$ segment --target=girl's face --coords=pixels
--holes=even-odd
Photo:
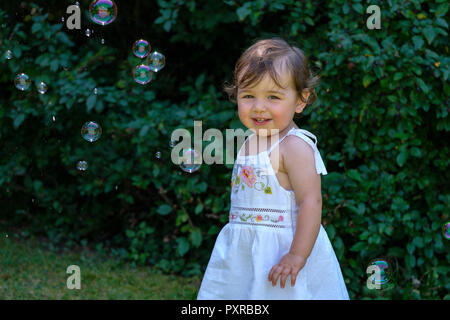
[[[280,84],[286,88],[284,89],[277,86],[268,73],[262,79],[257,85],[250,88],[238,89],[237,98],[239,118],[244,125],[258,135],[267,136],[271,136],[271,129],[277,129],[274,134],[283,132],[284,129],[289,129],[294,125],[293,118],[296,112],[301,113],[306,103],[301,102],[290,78],[288,73],[284,72],[280,74]],[[263,121],[258,121],[258,119],[263,119]]]

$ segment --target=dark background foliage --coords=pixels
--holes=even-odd
[[[309,56],[311,67],[322,75],[317,101],[305,109],[297,124],[318,136],[318,145],[329,174],[322,177],[323,209],[322,220],[340,263],[351,298],[374,297],[440,299],[449,297],[449,242],[442,234],[442,226],[449,218],[449,114],[448,1],[294,1],[290,0],[220,1],[179,0],[163,1],[117,1],[118,13],[116,21],[106,26],[94,25],[88,18],[89,1],[79,1],[82,12],[81,30],[68,30],[62,21],[69,1],[2,1],[0,8],[0,51],[13,51],[13,59],[7,60],[2,56],[0,66],[0,213],[0,229],[26,238],[31,235],[45,238],[54,251],[79,245],[92,247],[134,264],[147,264],[166,272],[202,276],[218,233],[228,219],[231,165],[204,165],[194,174],[185,173],[170,161],[170,136],[177,127],[193,131],[193,120],[202,120],[204,131],[209,128],[242,128],[234,106],[222,91],[223,81],[231,81],[234,65],[240,54],[257,38],[279,36],[298,45]],[[166,56],[166,65],[149,84],[142,86],[133,81],[132,70],[141,61],[131,53],[132,43],[141,38],[148,40],[153,48]],[[373,258],[391,258],[394,289],[388,291],[368,290],[366,269]],[[87,121],[97,121],[103,129],[102,137],[92,144],[80,137],[80,128]],[[366,9],[372,3],[381,7],[381,30],[368,30]],[[14,88],[14,77],[21,72],[28,74],[34,83],[29,90],[22,92]],[[40,81],[47,82],[49,89],[45,95],[37,94],[34,84]],[[75,168],[78,160],[86,160],[90,167],[83,173]],[[84,34],[87,28],[94,32],[89,38]],[[159,150],[161,158],[154,157]]]

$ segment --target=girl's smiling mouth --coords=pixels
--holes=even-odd
[[[269,122],[270,120],[271,122],[271,119],[259,118],[252,118],[253,122],[257,125],[263,125]]]

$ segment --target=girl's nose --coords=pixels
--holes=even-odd
[[[262,111],[266,110],[266,107],[264,101],[256,99],[255,99],[253,104],[252,107],[253,111]]]

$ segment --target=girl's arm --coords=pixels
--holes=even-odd
[[[315,166],[314,151],[305,141],[294,136],[289,136],[284,139],[285,143],[280,144],[280,149],[284,168],[288,175],[292,187],[295,194],[296,202],[299,208],[296,225],[296,229],[289,253],[282,258],[278,264],[273,267],[269,274],[269,280],[275,286],[279,275],[281,275],[280,284],[283,289],[288,275],[291,275],[291,285],[294,286],[298,272],[302,269],[313,248],[320,229],[322,208],[321,183],[321,176],[317,174]]]

